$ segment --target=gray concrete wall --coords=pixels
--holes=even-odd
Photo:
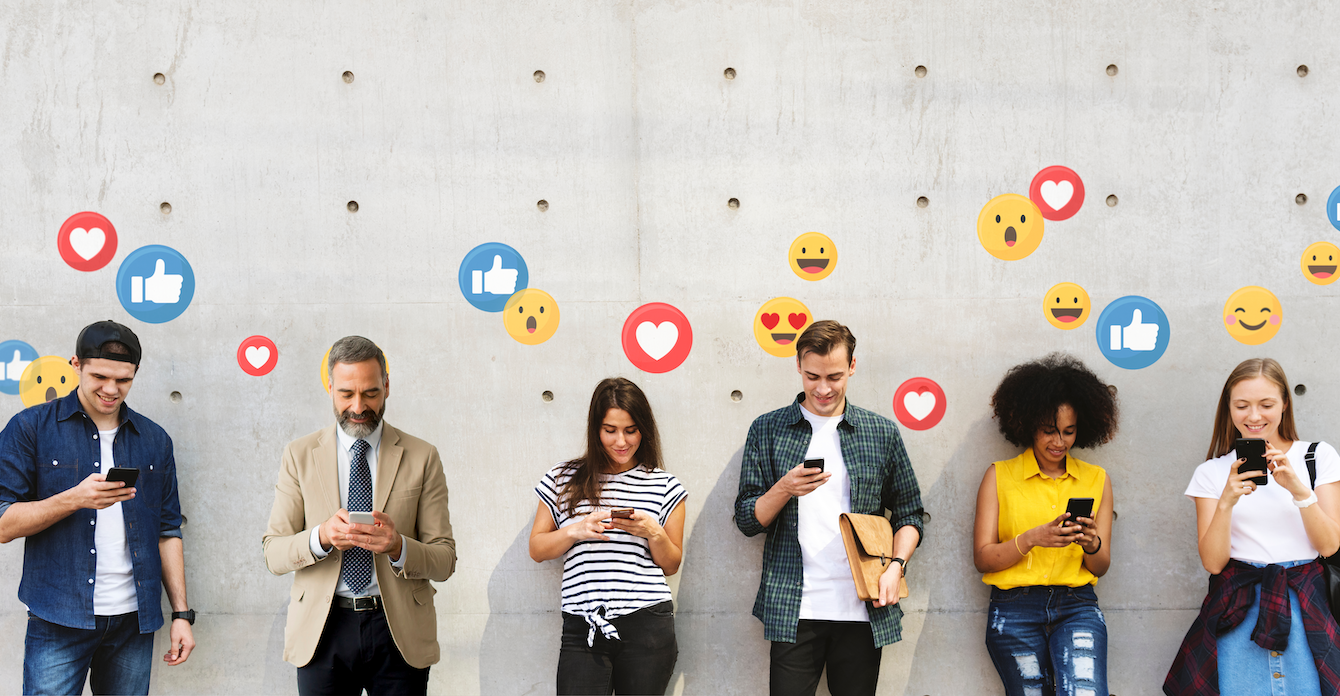
[[[986,401],[1007,367],[1057,349],[1074,352],[1119,388],[1125,417],[1117,440],[1081,456],[1110,470],[1118,506],[1112,569],[1097,587],[1111,627],[1112,693],[1154,694],[1204,593],[1191,504],[1180,494],[1207,446],[1214,403],[1227,371],[1244,357],[1274,355],[1308,392],[1296,402],[1303,437],[1335,440],[1337,291],[1304,281],[1297,262],[1307,244],[1336,237],[1322,207],[1337,178],[1340,10],[1333,3],[1105,2],[517,2],[3,2],[0,8],[0,340],[23,339],[45,354],[70,355],[80,326],[107,317],[132,323],[147,349],[130,401],[176,440],[197,651],[183,667],[154,669],[156,693],[293,693],[294,669],[279,659],[290,579],[266,573],[259,548],[283,444],[332,421],[317,364],[332,340],[353,332],[374,338],[389,354],[393,382],[387,420],[438,445],[444,456],[461,563],[437,594],[442,660],[432,671],[433,694],[551,693],[557,653],[559,562],[531,563],[525,549],[538,476],[579,449],[589,389],[605,375],[628,375],[648,392],[660,418],[668,464],[690,491],[683,571],[674,578],[681,650],[674,693],[755,694],[765,688],[767,647],[751,611],[763,539],[744,539],[729,522],[744,435],[753,417],[786,403],[800,387],[792,362],[763,353],[749,329],[758,306],[777,295],[801,298],[817,317],[843,320],[861,340],[850,400],[891,417],[893,391],[908,377],[935,378],[949,398],[944,421],[926,432],[903,431],[931,516],[927,541],[912,563],[903,642],[885,650],[881,694],[1001,693],[983,645],[987,592],[970,562],[974,494],[985,465],[1016,453],[994,432]],[[1041,294],[1062,280],[1083,284],[1097,310],[1124,294],[1147,295],[1169,314],[1173,335],[1166,356],[1144,371],[1118,370],[1098,353],[1093,324],[1058,332],[1039,316]],[[465,252],[488,241],[509,243],[527,258],[532,286],[549,292],[563,308],[558,334],[538,347],[513,342],[494,315],[471,308],[455,284]],[[1022,261],[999,262],[978,245],[974,220],[991,196],[1026,192],[1034,172],[1061,163],[1083,176],[1088,200],[1073,219],[1049,224],[1042,247]],[[116,267],[132,249],[162,243],[181,251],[196,269],[196,299],[179,319],[153,326],[130,319],[113,292]],[[618,334],[629,311],[652,300],[676,304],[694,324],[694,349],[680,369],[643,374],[623,357]],[[107,214],[121,234],[116,260],[99,272],[73,272],[55,253],[60,223],[80,209]],[[1288,315],[1277,337],[1262,347],[1241,346],[1224,332],[1220,311],[1230,292],[1248,284],[1273,289]],[[0,547],[0,684],[18,684],[25,613],[16,597],[23,543]],[[811,229],[829,234],[841,250],[836,272],[822,282],[801,281],[784,264],[790,240]],[[281,358],[268,377],[246,376],[233,357],[241,340],[256,333],[275,339]],[[0,418],[20,410],[18,397],[2,397]]]

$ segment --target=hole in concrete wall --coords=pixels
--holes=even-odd
[[[165,83],[165,78],[164,74],[160,73],[155,73],[152,78],[155,84],[162,85]]]
[[[735,79],[736,75],[735,69],[729,67],[725,69],[724,74],[725,79],[731,80]]]
[[[1302,193],[1298,193],[1295,198],[1296,205],[1302,205],[1306,204],[1307,200],[1308,200],[1306,195]]]
[[[1106,199],[1106,204],[1110,207],[1114,207],[1118,204],[1118,200],[1117,196],[1113,195],[1109,195]]]
[[[738,209],[740,203],[737,198],[730,198],[728,201],[728,207],[732,209]]]
[[[548,210],[549,206],[547,200],[541,199],[536,204],[539,211],[543,212]]]
[[[918,65],[914,71],[916,77],[921,78],[925,77],[927,73],[927,68],[922,65]]]
[[[346,207],[350,213],[355,213],[359,211],[359,204],[355,201],[352,200],[347,203]]]
[[[1294,393],[1299,396],[1306,394],[1308,388],[1302,383],[1295,385]]]
[[[537,83],[541,83],[545,80],[546,76],[544,72],[540,70],[536,70],[533,74],[534,79]]]
[[[342,73],[342,78],[345,83],[352,83],[355,79],[355,75],[350,71],[346,71]]]
[[[554,397],[553,393],[547,390],[542,392],[541,397],[543,402],[552,402]]]
[[[1109,64],[1106,68],[1106,74],[1110,76],[1115,76],[1119,73],[1118,67],[1114,64]]]
[[[925,208],[928,206],[929,202],[928,198],[924,196],[920,196],[916,201],[916,205],[921,208]]]
[[[170,401],[174,403],[180,403],[182,400],[182,394],[178,391],[172,391],[169,396]]]
[[[165,201],[160,204],[160,212],[165,215],[172,213],[172,207],[170,203]]]
[[[730,397],[732,401],[737,402],[741,401],[743,397],[741,390],[735,390],[731,392]]]
[[[1297,73],[1300,78],[1305,77],[1309,74],[1309,68],[1305,65],[1299,65],[1297,69]]]

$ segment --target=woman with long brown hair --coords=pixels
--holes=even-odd
[[[1340,650],[1336,650],[1337,627],[1329,609],[1319,555],[1332,556],[1340,546],[1340,455],[1327,443],[1301,441],[1296,430],[1288,380],[1279,364],[1271,358],[1244,360],[1230,375],[1221,391],[1207,460],[1197,468],[1185,493],[1196,505],[1199,557],[1210,576],[1209,593],[1169,672],[1163,690],[1169,695],[1216,694],[1250,695],[1280,693],[1311,695],[1340,693]],[[1263,439],[1267,472],[1241,468],[1247,461],[1238,451],[1238,439]],[[1315,484],[1309,472],[1308,459],[1315,464]]]
[[[562,591],[563,627],[557,677],[557,694],[664,694],[677,659],[672,598],[665,576],[673,575],[681,565],[686,492],[675,477],[661,469],[661,448],[652,410],[643,392],[627,378],[606,378],[596,386],[588,413],[586,453],[549,470],[535,489],[540,498],[529,542],[530,555],[537,563],[564,556]]]

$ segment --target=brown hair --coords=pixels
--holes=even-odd
[[[588,502],[593,506],[599,506],[602,489],[599,474],[609,472],[614,466],[601,441],[601,432],[604,419],[610,409],[619,409],[628,413],[641,434],[641,441],[635,453],[636,464],[649,471],[662,467],[662,458],[658,432],[650,405],[645,395],[638,386],[626,378],[617,377],[603,379],[594,390],[589,407],[586,452],[580,457],[569,461],[567,465],[572,474],[560,491],[559,507],[566,513],[573,514],[581,503]]]
[[[820,356],[828,356],[839,343],[846,346],[850,365],[855,353],[856,339],[850,330],[845,326],[833,320],[822,320],[815,322],[801,334],[796,344],[798,363],[805,353],[813,353]]]
[[[1234,441],[1242,435],[1233,423],[1230,412],[1230,400],[1232,388],[1242,381],[1263,376],[1279,387],[1285,405],[1277,430],[1279,435],[1292,441],[1298,439],[1287,377],[1279,363],[1272,358],[1253,358],[1240,363],[1231,373],[1223,388],[1216,413],[1212,438],[1206,459],[1212,459],[1225,455],[1234,448]]]

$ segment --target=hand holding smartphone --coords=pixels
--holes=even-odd
[[[817,468],[821,474],[825,469],[825,458],[814,458],[804,460],[804,468]]]
[[[1066,512],[1070,514],[1069,518],[1065,522],[1074,524],[1079,517],[1092,519],[1094,498],[1085,498],[1070,498],[1067,505]]]
[[[108,470],[105,480],[107,482],[125,482],[124,488],[133,488],[137,481],[140,469],[134,468],[113,467]]]
[[[1238,469],[1239,473],[1250,471],[1260,471],[1262,475],[1249,479],[1258,487],[1268,485],[1267,468],[1267,463],[1265,458],[1266,446],[1265,440],[1260,438],[1237,438],[1235,442],[1235,452],[1237,458],[1246,460]]]

